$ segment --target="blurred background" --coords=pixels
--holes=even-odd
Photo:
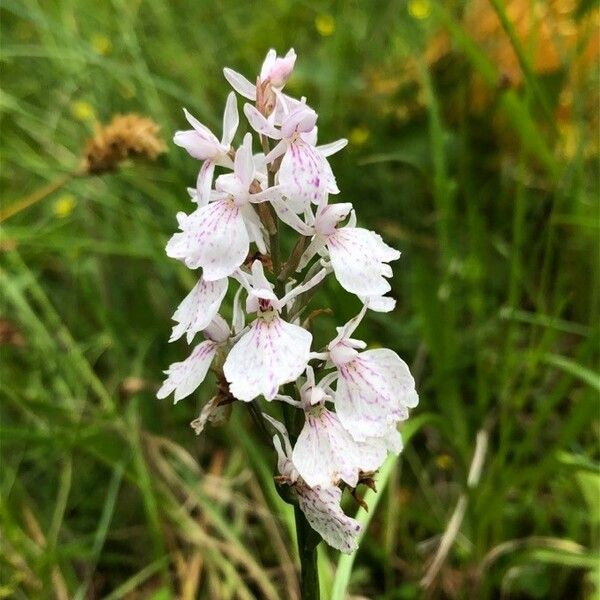
[[[226,65],[254,78],[268,48],[296,48],[299,58],[287,92],[306,96],[319,113],[320,141],[349,137],[348,149],[330,159],[342,192],[338,199],[354,203],[360,224],[379,231],[387,242],[403,251],[392,283],[399,305],[390,315],[370,313],[357,334],[371,344],[392,347],[411,365],[422,400],[405,427],[405,452],[382,478],[366,536],[352,564],[322,545],[319,558],[324,598],[590,598],[599,593],[598,546],[600,479],[598,468],[599,225],[598,198],[598,7],[594,0],[415,0],[214,2],[173,0],[2,0],[2,18],[1,322],[0,596],[5,598],[298,599],[292,520],[273,487],[274,453],[259,444],[245,407],[234,406],[229,422],[196,437],[188,425],[214,390],[212,381],[177,406],[154,399],[165,367],[187,355],[185,343],[168,344],[172,313],[197,276],[164,255],[164,244],[176,228],[175,212],[192,209],[185,188],[194,184],[199,164],[170,142],[174,130],[186,127],[183,106],[218,133],[228,87],[221,70]],[[314,321],[322,340],[357,310],[357,302],[332,282],[313,303],[333,310]],[[138,114],[101,131],[117,114]],[[353,515],[359,506],[350,497],[344,507]]]

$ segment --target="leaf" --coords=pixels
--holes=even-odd
[[[554,354],[547,354],[544,358],[545,362],[554,366],[576,377],[589,385],[596,390],[600,392],[600,375],[581,365],[565,357]]]

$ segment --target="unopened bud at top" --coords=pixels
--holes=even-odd
[[[292,73],[296,59],[296,53],[292,47],[284,57],[277,57],[275,50],[270,50],[268,53],[262,66],[260,78],[263,82],[268,80],[273,87],[279,89],[283,88]]]

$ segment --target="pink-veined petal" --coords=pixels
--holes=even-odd
[[[384,277],[389,275],[389,266],[382,261],[393,260],[398,258],[400,254],[382,242],[380,237],[370,231],[360,228],[345,227],[336,230],[328,239],[327,244],[335,276],[344,289],[352,293],[362,296],[381,296],[390,290],[390,286]],[[389,250],[385,252],[382,245]]]
[[[408,415],[408,408],[415,404],[416,393],[414,389],[414,381],[406,364],[393,351],[386,349],[378,349],[361,353],[351,361],[338,366],[339,376],[335,396],[336,413],[345,429],[357,440],[363,441],[369,438],[385,436],[393,423],[406,419]]]
[[[335,485],[341,480],[354,488],[357,484],[360,471],[373,471],[379,468],[387,455],[387,445],[384,439],[372,438],[358,443],[344,428],[335,414],[321,405],[307,413],[305,424],[296,442],[292,457],[293,462],[301,476],[309,486],[328,486]]]
[[[320,535],[326,543],[344,553],[351,554],[358,546],[357,539],[361,531],[361,526],[356,520],[344,514],[340,506],[341,496],[341,490],[336,487],[323,488],[319,487],[312,488],[299,484],[296,488],[300,508],[303,512],[312,528]]]
[[[282,125],[281,130],[282,137],[287,138],[291,138],[295,133],[304,134],[308,134],[314,131],[318,117],[316,111],[305,104],[300,104],[290,112],[285,118]]]
[[[389,452],[397,456],[403,449],[403,445],[402,438],[400,434],[395,425],[393,425],[383,439]]]
[[[181,232],[174,234],[167,244],[166,251],[169,257],[181,260],[191,269],[202,267],[204,280],[212,281],[229,276],[244,262],[249,250],[249,239],[240,210],[231,199],[224,199],[202,207],[187,217],[179,215]]]
[[[301,136],[302,140],[312,146],[317,146],[318,132],[318,126],[315,125],[312,130],[302,133]]]
[[[230,392],[239,400],[250,401],[262,394],[268,400],[272,400],[281,385],[296,380],[304,370],[308,362],[312,335],[307,330],[284,321],[276,314],[269,322],[264,318],[256,319],[247,333],[242,336],[229,353],[224,365],[224,374],[230,385]]]
[[[258,251],[262,254],[267,254],[268,250],[266,246],[265,239],[264,228],[253,206],[249,204],[243,204],[240,208],[248,234],[250,243],[256,243]]]
[[[337,185],[336,179],[334,175],[330,165],[328,161],[324,157],[325,163],[325,171],[326,189],[329,194],[339,194],[340,191]],[[320,151],[317,149],[318,153]]]
[[[281,126],[286,116],[299,106],[306,103],[305,101],[296,99],[288,95],[284,94],[276,89],[274,89],[277,101],[273,115],[274,125]]]
[[[200,332],[208,326],[217,313],[228,288],[228,278],[214,281],[206,281],[201,278],[191,291],[180,304],[172,317],[178,324],[174,327],[169,341],[173,342],[185,334],[188,344],[192,341],[196,333]]]
[[[290,145],[283,158],[279,173],[279,183],[283,188],[287,197],[291,200],[304,206],[313,203],[318,204],[327,193],[329,168],[326,159],[314,147],[307,144],[300,139]]]
[[[412,409],[418,405],[418,395],[415,388],[415,382],[408,366],[394,351],[384,348],[378,348],[362,352],[360,356],[364,359],[379,366],[386,374],[386,378],[389,384],[393,389],[396,400],[400,407],[403,415],[406,407]]]
[[[167,378],[157,393],[157,397],[161,399],[166,397],[174,391],[175,392],[174,399],[175,403],[193,393],[205,378],[218,346],[213,340],[206,340],[194,348],[190,356],[182,362],[173,363],[166,372]]]
[[[353,208],[351,203],[336,203],[334,204],[329,204],[319,208],[315,217],[315,228],[317,232],[323,235],[328,236],[335,232],[337,224],[346,218]]]
[[[226,79],[236,92],[237,92],[242,96],[250,100],[255,101],[256,99],[256,86],[249,81],[246,77],[230,68],[224,68],[223,72]]]

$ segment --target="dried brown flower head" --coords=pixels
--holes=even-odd
[[[116,169],[122,161],[129,157],[141,157],[153,160],[167,148],[158,134],[160,128],[152,119],[133,113],[124,115],[116,115],[108,125],[98,127],[95,136],[87,141],[84,152],[84,172],[88,174],[99,174]]]

